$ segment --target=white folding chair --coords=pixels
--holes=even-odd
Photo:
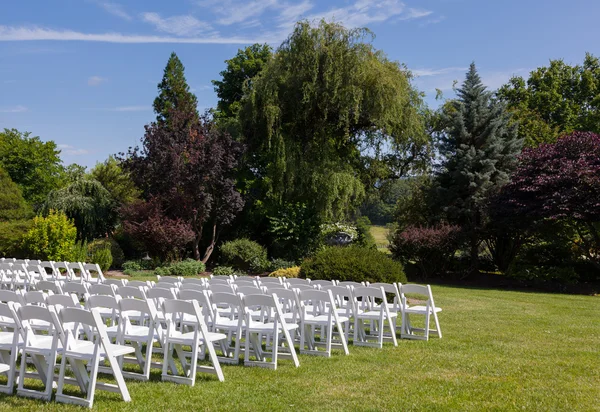
[[[283,282],[282,278],[278,277],[261,277],[257,279],[258,281],[261,285],[272,284],[280,285],[280,287],[283,283]]]
[[[23,341],[14,320],[14,312],[9,308],[9,304],[7,303],[0,302],[0,318],[7,319],[11,319],[13,327],[12,330],[6,330],[9,328],[3,327],[0,331],[0,360],[3,364],[7,364],[10,368],[7,370],[0,373],[7,373],[7,381],[6,385],[0,384],[0,392],[5,393],[12,394],[14,389],[17,356]]]
[[[382,288],[358,287],[352,291],[355,301],[356,309],[354,317],[354,339],[353,344],[359,346],[372,346],[382,348],[384,340],[391,340],[394,346],[398,346],[395,332],[396,328],[397,313],[390,312],[385,292]],[[385,322],[387,321],[389,329],[389,335],[384,336]],[[367,333],[365,322],[370,326],[369,332]],[[381,301],[378,304],[377,300]]]
[[[106,278],[103,282],[103,284],[112,285],[114,285],[118,287],[123,286],[127,286],[128,284],[128,280],[126,279],[110,278]]]
[[[245,314],[245,352],[244,365],[265,367],[273,369],[277,368],[278,357],[290,357],[293,361],[295,366],[299,368],[299,361],[289,331],[297,329],[298,325],[285,322],[281,308],[276,294],[270,295],[257,295],[242,296]],[[263,336],[272,343],[270,348],[262,349]],[[280,339],[288,347],[280,346]],[[255,316],[256,310],[260,311],[260,316]],[[251,360],[251,353],[255,356],[256,360]],[[283,333],[283,340],[279,335]]]
[[[398,314],[396,321],[396,329],[398,333],[402,332],[401,324],[397,323],[402,321],[402,317],[401,310],[402,302],[400,293],[398,285],[394,283],[369,283],[366,287],[382,288],[387,295],[392,297],[392,302],[388,301],[388,307],[390,312],[393,312]],[[377,303],[372,307],[377,309]]]
[[[338,314],[338,308],[330,291],[310,290],[300,291],[298,298],[300,303],[301,322],[300,333],[300,353],[330,357],[331,355],[332,345],[341,346],[345,354],[349,354],[345,331],[342,324],[349,324],[350,318]],[[339,340],[334,342],[333,338],[336,328]],[[320,340],[316,341],[316,329],[320,330]],[[325,346],[325,351],[322,351],[317,348]],[[307,311],[307,307],[312,308]]]
[[[40,291],[46,292],[48,295],[55,294],[62,294],[63,292],[62,286],[61,286],[60,282],[51,280],[44,280],[37,282],[35,286],[35,290]]]
[[[347,281],[338,281],[336,284],[336,286],[346,287],[350,286],[354,288],[358,287],[362,287],[366,286],[364,282]]]
[[[62,287],[63,293],[75,294],[79,299],[83,299],[87,293],[89,295],[88,285],[85,283],[79,283],[71,281],[66,281]]]
[[[69,270],[69,276],[70,276],[68,280],[71,282],[77,282],[81,283],[82,282],[87,281],[85,274],[85,270],[83,268],[83,264],[80,262],[66,262],[67,267]]]
[[[336,286],[336,284],[334,281],[330,280],[311,280],[311,281],[310,285],[314,287],[319,287]]]
[[[402,331],[401,338],[428,340],[430,332],[442,339],[442,334],[437,313],[442,311],[442,308],[436,307],[434,301],[430,285],[423,285],[405,284],[400,286],[402,305]],[[416,328],[411,326],[409,315],[425,315],[425,323],[424,328]],[[407,294],[416,295],[420,295],[421,298],[425,297],[426,301],[424,305],[420,304],[412,306],[408,305]],[[433,317],[435,325],[435,329],[430,329],[430,318]],[[413,332],[423,332],[423,335],[417,335]]]
[[[209,332],[197,301],[171,300],[164,300],[163,309],[167,322],[167,330],[165,334],[162,380],[194,386],[198,371],[216,374],[219,380],[223,382],[224,378],[213,344],[218,341],[226,339],[226,335],[219,333]],[[184,313],[195,317],[196,323],[189,332],[177,330],[177,320],[182,318]],[[184,372],[184,376],[168,375],[168,366],[173,357],[173,350],[175,350]],[[198,365],[199,352],[202,346],[209,355],[211,366]],[[191,346],[191,353],[183,351],[183,346]]]
[[[113,297],[117,295],[117,286],[108,284],[92,284],[88,286],[88,293],[91,295],[102,295],[113,296]]]
[[[338,315],[353,320],[356,309],[356,303],[352,291],[352,286],[336,286],[334,287],[328,287],[326,290],[330,292],[332,295],[336,304],[336,310]],[[348,342],[350,337],[350,332],[353,327],[353,322],[344,322],[346,342]]]
[[[106,279],[99,265],[92,263],[85,263],[81,265],[83,270],[82,274],[87,282],[93,284],[98,284],[105,283]]]
[[[109,321],[109,326],[107,330],[109,333],[115,332],[114,337],[120,329],[120,308],[119,304],[120,296],[100,295],[86,295],[85,306],[88,310],[95,309],[100,315],[103,321]]]
[[[284,282],[294,287],[297,285],[305,286],[310,284],[312,280],[308,279],[292,278],[291,278],[289,279],[285,279],[285,281]]]
[[[117,358],[134,352],[134,348],[111,343],[107,335],[105,326],[97,309],[89,311],[75,308],[63,308],[60,313],[60,321],[67,323],[75,323],[84,325],[90,328],[94,337],[93,341],[80,339],[69,330],[65,330],[63,343],[64,347],[62,355],[56,397],[57,402],[76,404],[90,408],[93,406],[95,390],[100,389],[119,393],[124,401],[129,402],[131,398],[118,364]],[[84,382],[80,383],[80,387],[86,398],[64,394],[66,366],[68,362],[72,362],[73,368],[84,374]],[[98,382],[97,378],[100,360],[105,360],[109,362],[111,372],[117,385],[102,382]],[[85,366],[90,367],[88,376]]]
[[[31,397],[48,401],[51,399],[54,379],[54,371],[59,348],[59,335],[56,331],[48,333],[41,332],[39,328],[34,327],[33,324],[46,323],[44,324],[52,325],[50,329],[54,328],[53,320],[51,313],[54,309],[41,306],[9,304],[13,311],[15,320],[19,322],[22,329],[20,331],[23,341],[19,376],[20,376],[17,389],[17,394],[21,396]],[[26,373],[29,378],[37,375],[44,385],[44,391],[25,388],[24,386]],[[31,360],[37,371],[36,375],[27,372],[26,368],[27,360]]]
[[[242,300],[239,295],[232,293],[212,293],[210,299],[214,306],[212,311],[214,318],[211,326],[213,332],[221,332],[227,334],[227,339],[220,342],[224,357],[219,358],[219,361],[234,364],[238,364],[243,333],[244,313]],[[226,307],[226,311],[219,311],[217,307],[221,308]]]
[[[67,262],[53,262],[52,265],[54,269],[54,280],[66,282],[71,280],[73,278],[72,273]]]

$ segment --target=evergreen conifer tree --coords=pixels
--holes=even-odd
[[[510,174],[516,165],[517,157],[522,148],[523,142],[518,136],[517,125],[510,121],[510,114],[502,103],[492,98],[492,93],[486,90],[476,70],[475,64],[472,63],[462,86],[457,92],[458,98],[448,103],[443,110],[445,129],[442,134],[440,152],[444,159],[443,167],[438,179],[440,190],[440,200],[449,220],[461,225],[469,238],[472,271],[477,269],[478,253],[484,216],[484,205],[488,197],[509,181]]]
[[[159,94],[154,101],[153,107],[156,114],[158,122],[169,122],[170,115],[172,110],[177,109],[179,112],[193,114],[194,119],[198,119],[197,104],[197,99],[195,95],[191,93],[184,74],[184,66],[174,51],[170,57],[165,68],[162,81],[158,84]]]

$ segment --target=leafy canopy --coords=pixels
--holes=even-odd
[[[132,179],[129,172],[124,170],[120,161],[113,156],[109,156],[105,162],[97,164],[91,171],[91,177],[100,183],[110,194],[117,204],[121,205],[133,202],[140,197],[140,193]]]
[[[60,152],[53,141],[42,142],[39,137],[32,137],[29,132],[20,132],[15,129],[4,129],[0,134],[0,164],[16,184],[21,188],[24,198],[35,207],[41,205],[50,191],[57,188],[60,184],[63,167],[59,156]]]
[[[386,140],[392,145],[399,145],[423,137],[423,128],[418,108],[420,104],[419,96],[411,86],[409,72],[402,66],[389,60],[368,42],[371,33],[364,29],[347,29],[337,24],[323,22],[312,28],[308,22],[298,22],[293,32],[268,62],[244,98],[240,117],[245,142],[251,155],[246,158],[252,188],[259,191],[264,199],[275,204],[294,203],[306,204],[327,220],[343,220],[357,205],[365,192],[358,173],[361,145]]]
[[[527,80],[521,77],[514,77],[497,91],[499,98],[506,102],[520,124],[519,133],[524,140],[527,147],[535,147],[542,143],[553,143],[561,135],[575,131],[591,131],[600,134],[600,59],[588,53],[582,65],[568,65],[562,60],[551,60],[549,66],[539,68],[531,72]]]

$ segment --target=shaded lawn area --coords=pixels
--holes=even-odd
[[[373,225],[370,227],[370,231],[374,238],[377,246],[378,250],[385,252],[388,252],[389,240],[388,242],[387,236],[389,232],[388,228],[384,226]]]
[[[473,289],[433,285],[435,302],[445,310],[439,316],[444,335],[443,339],[432,338],[429,342],[400,340],[398,348],[388,344],[382,349],[350,347],[350,356],[344,357],[338,350],[331,359],[300,355],[300,369],[292,368],[291,361],[283,360],[276,371],[240,366],[223,366],[225,382],[220,383],[213,376],[200,374],[195,387],[160,382],[160,371],[153,369],[153,381],[146,383],[126,380],[132,399],[131,403],[121,402],[116,394],[97,390],[94,410],[156,411],[161,410],[267,410],[431,410],[599,410],[600,386],[600,297]],[[85,410],[78,407],[36,401],[15,396],[0,395],[0,409],[18,408],[22,410]]]

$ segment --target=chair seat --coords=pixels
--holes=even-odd
[[[310,315],[306,315],[304,321],[306,324],[313,325],[323,325],[334,324],[335,319],[332,316],[331,320],[328,315],[315,315],[317,316]],[[345,316],[338,316],[338,318],[341,323],[348,322],[349,318]]]
[[[357,317],[361,319],[377,320],[381,318],[381,313],[378,309],[377,311],[363,311],[358,314]],[[399,315],[395,312],[390,312],[390,317],[396,317]]]
[[[0,373],[3,373],[8,371],[12,368],[9,365],[5,364],[0,364]]]
[[[26,346],[26,350],[28,354],[48,355],[52,353],[52,350],[51,350],[54,338],[51,336],[44,336],[36,335],[35,340],[34,346]],[[58,350],[62,350],[62,344],[59,339],[57,347]]]
[[[88,361],[92,359],[94,354],[95,346],[93,342],[88,341],[84,341],[78,340],[77,345],[74,349],[69,349],[64,352],[64,356],[71,358]],[[122,345],[114,344],[108,344],[113,355],[114,356],[121,356],[135,352],[135,348]],[[102,348],[100,353],[102,358],[106,357],[106,353]]]
[[[427,311],[427,306],[416,305],[418,306],[414,306],[406,308],[405,311],[407,313],[411,313],[426,314],[428,310]],[[435,307],[435,312],[437,313],[442,311],[442,308]],[[431,314],[433,312],[432,308],[429,308]]]
[[[272,332],[274,328],[274,323],[270,322],[271,323],[255,323],[251,324],[248,328],[250,332],[259,332],[261,333]],[[300,325],[289,323],[285,323],[284,326],[288,331],[291,330],[297,329]],[[281,326],[280,324],[280,328],[281,330]]]
[[[127,327],[126,331],[124,332],[123,337],[126,340],[138,340],[143,339],[145,340],[148,336],[150,332],[150,328],[146,326],[132,325]],[[158,334],[154,330],[153,337],[155,339],[159,339]]]
[[[168,338],[169,343],[185,345],[191,346],[194,342],[194,336],[195,332],[187,332],[183,333],[179,331],[172,331],[170,336]],[[212,342],[227,339],[227,335],[220,333],[214,333],[208,332],[208,338],[210,342]],[[204,344],[204,340],[201,338],[199,338],[200,344]]]
[[[239,322],[238,320],[234,319],[224,319],[220,318],[214,325],[215,328],[230,329],[237,329]]]
[[[5,327],[14,328],[15,326],[15,324],[14,319],[13,319],[10,317],[0,316],[0,326]]]

